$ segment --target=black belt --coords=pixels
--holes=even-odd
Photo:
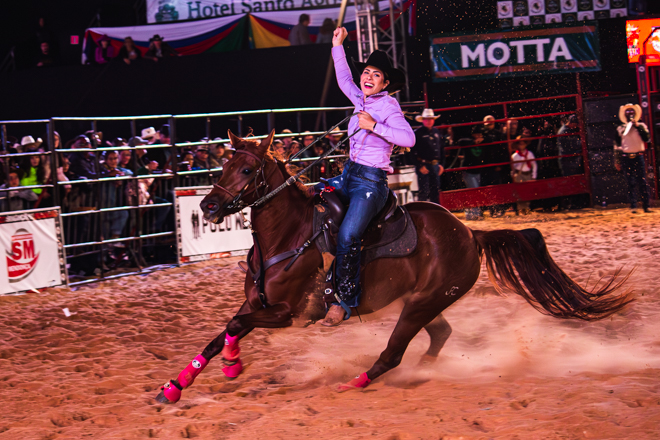
[[[643,154],[643,152],[637,152],[635,153],[622,153],[622,156],[628,158],[633,159]]]

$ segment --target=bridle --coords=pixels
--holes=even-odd
[[[266,160],[249,151],[243,149],[235,151],[235,155],[241,154],[245,154],[256,160],[259,164],[258,168],[239,192],[235,195],[230,191],[224,187],[218,184],[214,184],[213,187],[229,195],[233,199],[226,207],[226,209],[239,211],[247,207],[252,207],[256,201],[250,204],[249,204],[242,200],[242,196],[254,193],[256,193],[257,201],[263,198],[268,193],[269,187],[264,169],[267,161]],[[253,183],[254,184],[254,188],[246,193],[247,188]],[[259,193],[263,187],[263,195]],[[261,177],[261,182],[258,182],[259,177]]]

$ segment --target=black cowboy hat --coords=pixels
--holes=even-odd
[[[355,70],[360,74],[363,72],[366,67],[370,65],[377,68],[383,72],[390,83],[385,89],[389,93],[395,92],[401,90],[404,86],[406,82],[405,74],[402,70],[393,67],[389,58],[385,51],[375,50],[369,57],[366,63],[361,63],[352,58],[352,63]]]

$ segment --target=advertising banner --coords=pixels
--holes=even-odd
[[[540,28],[503,31],[489,31],[478,34],[444,34],[431,36],[431,59],[435,82],[528,75],[570,73],[600,70],[600,50],[596,22],[588,24],[570,27],[544,26]]]
[[[628,15],[626,0],[509,0],[505,1],[497,0],[497,13],[501,28],[508,28],[512,27],[561,23],[573,25],[580,21],[624,17]]]
[[[629,63],[636,63],[640,62],[640,56],[646,55],[646,61],[647,65],[660,65],[660,17],[653,19],[629,20],[626,24],[626,28],[627,50]]]
[[[59,207],[33,210],[12,212],[0,215],[0,246],[5,252],[4,258],[0,258],[0,294],[5,294],[61,285],[67,283],[67,276],[61,230],[60,214]]]
[[[178,232],[177,241],[179,263],[184,263],[245,254],[252,245],[252,239],[251,232],[244,222],[242,216],[238,213],[226,217],[221,224],[209,223],[204,219],[200,204],[203,198],[211,191],[212,187],[175,188],[176,219]],[[249,208],[244,210],[245,218],[249,218]]]

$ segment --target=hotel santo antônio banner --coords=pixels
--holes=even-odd
[[[498,30],[488,31],[476,34],[439,34],[430,37],[430,53],[433,70],[433,79],[437,82],[528,75],[570,73],[601,70],[597,22],[590,22],[571,27],[551,25],[531,28],[519,28],[507,31]]]
[[[12,293],[65,284],[67,279],[66,267],[64,255],[59,208],[42,209],[4,213],[0,217],[0,246],[4,251],[4,257],[0,259],[0,294]]]

